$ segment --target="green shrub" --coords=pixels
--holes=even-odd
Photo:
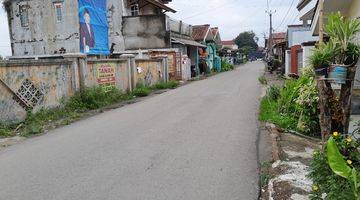
[[[333,137],[330,138],[326,146],[325,152],[316,151],[313,155],[313,159],[311,163],[309,177],[313,180],[314,184],[318,189],[317,191],[313,191],[311,195],[312,199],[319,199],[323,193],[327,194],[327,199],[342,200],[359,199],[360,196],[359,191],[359,177],[354,179],[352,172],[354,172],[355,176],[359,176],[360,166],[360,142],[359,140],[347,135],[341,135],[340,133],[334,132]],[[356,183],[357,181],[358,188],[356,188]]]
[[[234,69],[234,65],[231,64],[224,60],[223,60],[221,64],[221,70],[222,72],[229,71]]]
[[[353,200],[355,199],[352,192],[351,185],[346,179],[339,176],[333,173],[328,164],[327,157],[323,152],[317,151],[313,154],[313,159],[310,165],[310,172],[308,176],[313,180],[314,187],[318,189],[312,191],[310,198],[313,200],[321,200],[322,194],[326,193],[326,199],[337,200]]]
[[[280,96],[280,92],[281,92],[279,87],[275,86],[270,86],[270,87],[267,92],[267,95],[271,100],[276,101],[278,100]]]
[[[11,127],[8,127],[10,126],[4,124],[0,124],[0,138],[9,137],[14,135],[13,130],[12,132]]]
[[[303,76],[296,80],[288,80],[282,88],[272,87],[267,91],[267,94],[261,102],[260,120],[274,123],[287,130],[294,130],[309,135],[318,136],[320,129],[318,117],[318,111],[317,107],[318,99],[315,78],[308,76]]]
[[[258,79],[261,84],[263,85],[267,85],[267,80],[265,76],[260,76]]]
[[[115,88],[112,89],[108,91],[104,90],[103,88],[99,86],[100,87],[95,87],[85,88],[81,89],[81,90],[73,95],[67,103],[66,101],[66,108],[67,108],[71,110],[83,111],[97,109],[107,106],[111,104],[119,101],[123,99],[125,96],[122,92]]]

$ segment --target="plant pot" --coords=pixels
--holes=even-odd
[[[315,69],[315,74],[320,77],[327,78],[328,76],[328,68],[326,67],[323,67]]]
[[[339,84],[344,84],[346,83],[347,75],[347,66],[343,65],[334,65],[330,67],[329,79],[331,79],[334,83]]]

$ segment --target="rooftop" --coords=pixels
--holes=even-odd
[[[201,41],[199,40],[204,40],[206,38],[208,31],[209,33],[210,24],[206,24],[202,25],[197,25],[193,26],[193,30],[192,37],[195,39],[193,40]]]

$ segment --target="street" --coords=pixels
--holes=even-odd
[[[258,198],[258,179],[257,142],[258,129],[257,124],[257,115],[261,85],[257,82],[264,65],[260,62],[253,62],[242,66],[233,71],[222,73],[204,80],[191,83],[177,89],[152,97],[138,103],[115,109],[52,131],[45,135],[33,138],[0,151],[0,199],[10,200],[120,200],[249,200]]]

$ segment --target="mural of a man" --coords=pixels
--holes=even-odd
[[[95,46],[95,36],[93,28],[91,24],[91,18],[89,10],[85,9],[83,13],[84,23],[80,23],[80,41],[81,45],[80,46],[82,51],[86,53],[90,52],[91,48],[94,48]]]

